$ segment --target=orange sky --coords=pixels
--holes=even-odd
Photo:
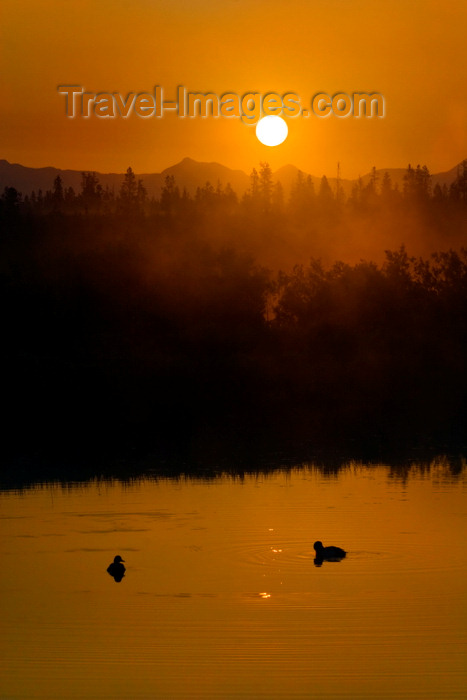
[[[343,177],[352,178],[369,171],[371,167],[405,167],[409,162],[427,164],[432,172],[447,170],[467,156],[467,63],[465,55],[465,28],[467,24],[466,0],[392,0],[154,0],[3,0],[1,29],[2,119],[0,158],[26,165],[122,172],[130,165],[138,173],[157,172],[187,156],[202,161],[215,161],[248,171],[264,159],[275,169],[290,162],[315,175],[334,175],[339,160]],[[143,119],[133,115],[128,119],[66,119],[63,99],[56,90],[60,84],[78,84],[93,92],[151,92],[156,84],[164,87],[167,98],[174,96],[178,84],[194,92],[297,92],[304,100],[319,92],[380,92],[386,99],[386,115],[383,119],[289,118],[289,137],[283,145],[271,149],[258,143],[254,128],[236,119],[181,119],[170,113],[161,119]]]

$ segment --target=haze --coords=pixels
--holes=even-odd
[[[0,145],[3,158],[32,167],[51,165],[64,168],[123,172],[130,163],[136,172],[156,172],[187,156],[202,161],[215,161],[246,170],[266,158],[274,169],[290,163],[309,172],[334,176],[339,161],[343,177],[353,178],[375,167],[405,167],[408,162],[428,164],[432,172],[446,170],[466,156],[467,96],[459,89],[467,80],[464,54],[467,6],[460,0],[445,3],[396,0],[389,4],[362,0],[292,1],[286,4],[277,0],[200,2],[142,0],[63,3],[59,0],[3,0],[2,20],[3,126]],[[254,129],[237,119],[179,119],[173,114],[156,121],[137,118],[112,120],[70,120],[65,117],[63,99],[57,93],[57,84],[79,83],[91,91],[151,91],[156,84],[163,86],[169,99],[180,85],[201,92],[297,92],[305,101],[318,92],[377,91],[385,96],[387,111],[384,119],[288,119],[289,137],[282,146],[272,149],[257,142]]]

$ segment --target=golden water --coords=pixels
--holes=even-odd
[[[466,560],[467,472],[454,477],[442,464],[424,472],[415,468],[403,479],[386,468],[350,466],[331,477],[311,468],[241,480],[225,477],[212,481],[146,479],[129,485],[97,482],[68,488],[46,485],[21,493],[5,492],[0,495],[1,556],[0,595],[0,699],[67,698],[253,699],[334,698],[440,698],[467,698],[467,565]],[[313,543],[317,538],[349,550],[345,560],[314,565]],[[118,584],[105,571],[116,553],[125,559],[127,572]]]

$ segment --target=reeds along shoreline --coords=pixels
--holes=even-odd
[[[371,459],[387,453],[417,448],[458,453],[465,444],[467,305],[467,254],[461,248],[423,257],[411,257],[403,247],[388,251],[381,262],[323,262],[316,257],[292,268],[288,263],[294,243],[285,246],[286,231],[298,231],[293,215],[273,218],[270,211],[255,211],[253,197],[242,204],[248,228],[235,238],[242,217],[215,200],[189,218],[179,210],[149,215],[26,210],[5,193],[0,210],[3,232],[0,239],[1,265],[3,402],[7,414],[2,426],[3,452],[13,462],[66,454],[73,460],[96,450],[106,456],[155,454],[215,460],[267,445],[272,453],[305,444],[308,451]],[[285,249],[283,270],[263,264],[269,244],[269,257],[279,263]],[[342,232],[356,223],[350,212]],[[318,230],[315,242],[317,250],[325,244]],[[314,248],[311,233],[302,248]],[[328,255],[339,245],[335,234]],[[442,231],[435,242],[443,244]]]

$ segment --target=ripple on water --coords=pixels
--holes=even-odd
[[[411,574],[420,573],[465,571],[465,565],[461,557],[440,557],[437,561],[428,555],[432,546],[428,541],[421,546],[419,535],[414,535],[412,545],[408,537],[407,546],[402,549],[395,549],[393,541],[379,542],[380,548],[368,549],[349,549],[345,558],[338,562],[324,562],[324,564],[341,564],[340,575],[370,574],[374,575]],[[252,572],[256,570],[269,571],[280,569],[283,574],[289,573],[306,575],[309,571],[309,565],[313,564],[316,554],[306,539],[290,539],[278,540],[273,543],[264,539],[256,539],[248,541],[231,541],[223,547],[223,554],[230,562],[234,561],[236,566]]]

